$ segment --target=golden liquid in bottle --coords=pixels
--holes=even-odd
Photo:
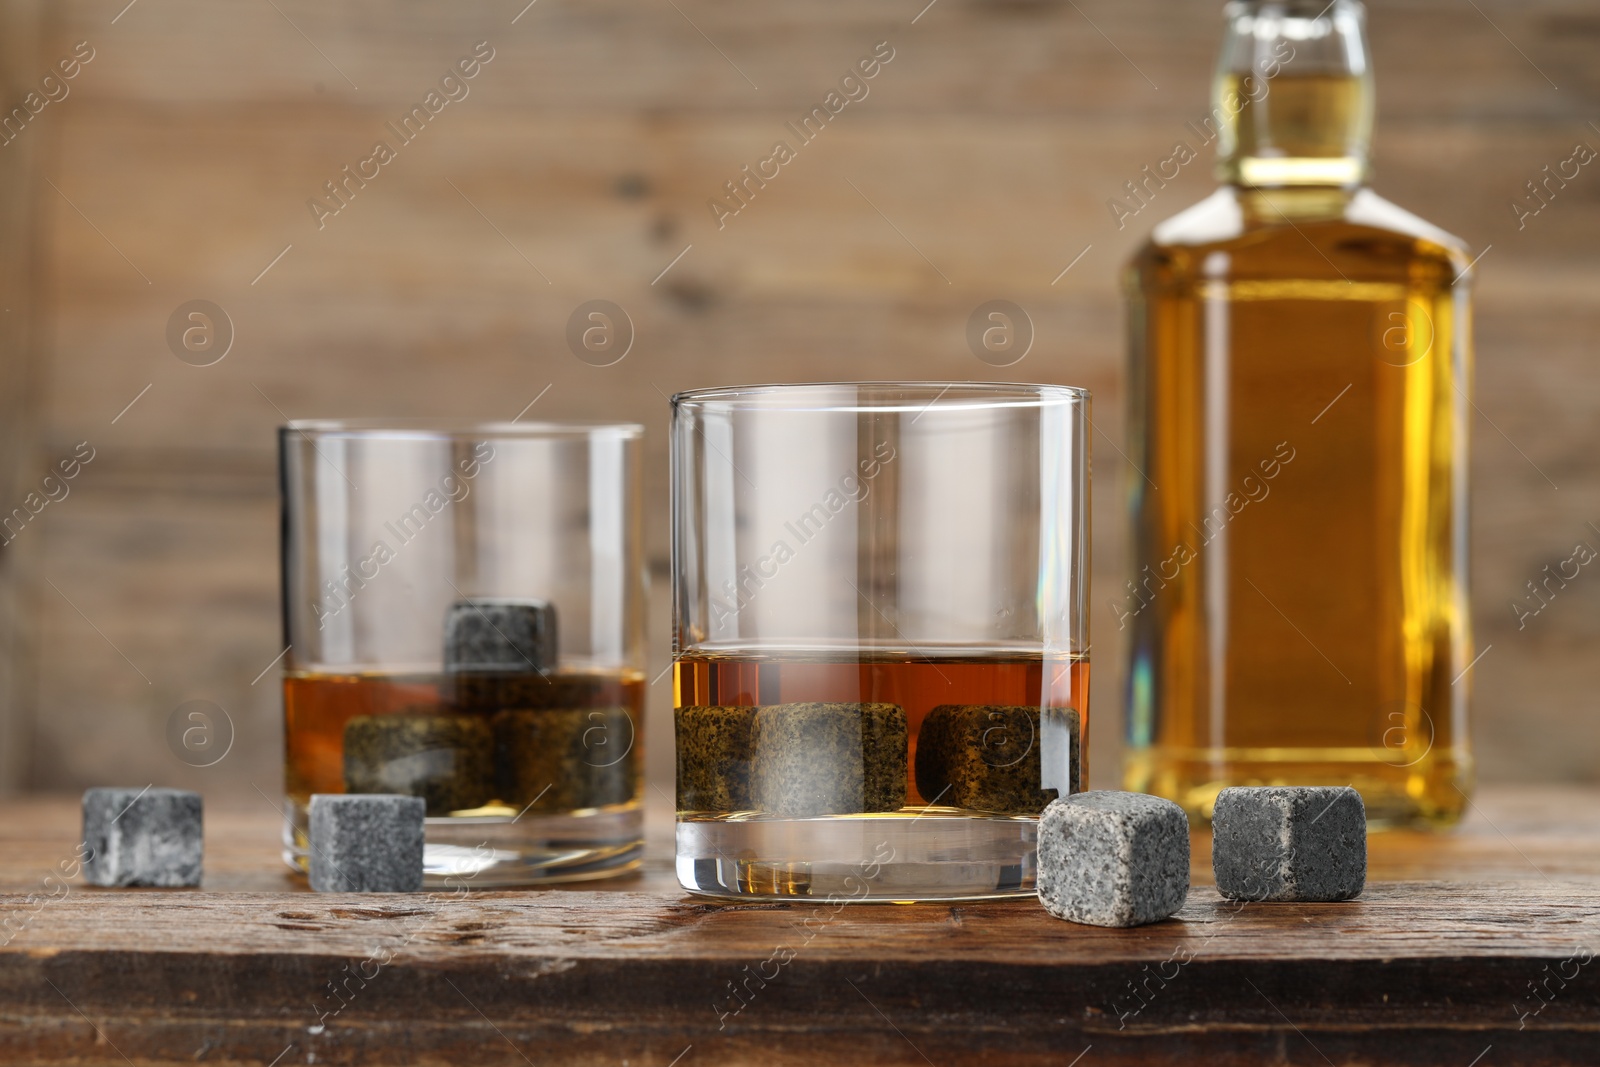
[[[1199,821],[1208,819],[1218,791],[1230,785],[1352,784],[1361,790],[1373,825],[1444,824],[1460,817],[1472,773],[1464,729],[1469,641],[1465,599],[1465,435],[1470,349],[1465,257],[1455,240],[1351,184],[1310,184],[1341,163],[1359,180],[1365,160],[1337,156],[1362,107],[1355,78],[1284,75],[1274,80],[1263,104],[1247,105],[1232,132],[1240,148],[1223,170],[1236,183],[1162,226],[1130,266],[1133,458],[1134,578],[1112,603],[1120,624],[1131,632],[1130,741],[1125,787],[1175,798]],[[1240,179],[1256,166],[1279,173],[1273,189]]]
[[[1348,74],[1297,74],[1287,71],[1269,81],[1253,75],[1223,74],[1219,88],[1222,101],[1233,93],[1243,104],[1225,136],[1222,150],[1233,164],[1225,172],[1226,179],[1252,182],[1253,175],[1240,173],[1249,166],[1267,166],[1283,160],[1300,164],[1357,162],[1356,150],[1371,137],[1366,105],[1369,90],[1360,77]]]

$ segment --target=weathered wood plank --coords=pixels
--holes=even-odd
[[[731,904],[658,894],[573,890],[395,894],[228,893],[85,889],[41,908],[31,925],[7,949],[42,960],[64,953],[166,953],[202,957],[261,955],[292,957],[361,956],[379,945],[407,945],[418,964],[440,964],[468,958],[566,956],[603,960],[745,960],[753,949],[817,932],[806,947],[815,958],[868,960],[887,965],[949,961],[1030,967],[1079,966],[1148,961],[1185,944],[1213,960],[1351,960],[1566,957],[1600,938],[1591,884],[1388,882],[1373,885],[1353,903],[1293,905],[1228,902],[1209,888],[1196,888],[1174,920],[1129,930],[1082,926],[1053,919],[1032,901],[949,905],[832,905],[823,900],[788,903]]]
[[[8,134],[9,142],[0,147],[0,515],[9,515],[37,485],[40,441],[43,435],[40,405],[45,362],[40,338],[44,317],[40,312],[38,276],[43,240],[34,206],[38,193],[39,145]],[[37,583],[31,572],[38,558],[26,548],[0,547],[0,796],[23,787],[30,776],[27,756],[35,731],[31,697],[37,674],[32,660],[39,641],[33,602]],[[40,66],[38,51],[43,19],[40,5],[29,0],[8,4],[0,18],[0,93],[8,100],[22,100],[48,70]]]
[[[876,41],[890,39],[905,58],[903,109],[1044,114],[1112,114],[1136,119],[1169,112],[1181,99],[1199,100],[1207,90],[1222,22],[1216,5],[1145,1],[1072,5],[1063,0],[943,0],[918,18],[927,1],[863,3],[835,0],[782,7],[690,0],[673,7],[614,1],[562,5],[542,2],[511,25],[524,5],[513,0],[466,10],[446,4],[414,4],[398,19],[390,6],[371,0],[328,9],[306,0],[284,0],[282,12],[188,0],[127,16],[109,30],[103,4],[79,1],[62,5],[61,39],[103,38],[114,51],[85,95],[147,103],[284,99],[351,102],[416,95],[471,43],[487,37],[507,56],[495,92],[501,99],[585,109],[745,110],[817,97]],[[1491,6],[1494,23],[1447,0],[1408,0],[1371,7],[1372,40],[1387,110],[1395,114],[1508,116],[1559,113],[1600,90],[1590,58],[1600,21],[1578,0]],[[1507,36],[1532,58],[1533,67],[1506,44]],[[1449,50],[1428,46],[1447,35]],[[1539,69],[1562,88],[1556,94]]]
[[[741,1062],[759,1042],[787,1045],[772,1062],[799,1062],[797,1044],[850,1062],[907,1061],[919,1050],[942,1062],[1059,1062],[1092,1043],[1101,1062],[1178,1062],[1179,1054],[1229,1045],[1246,1056],[1300,1035],[1290,1063],[1326,1055],[1377,1063],[1444,1063],[1465,1044],[1497,1044],[1519,1063],[1567,1062],[1593,1043],[1600,1028],[1600,986],[1582,968],[1600,930],[1592,889],[1524,884],[1508,887],[1404,883],[1373,886],[1361,900],[1338,906],[1230,905],[1201,888],[1173,921],[1131,931],[1079,927],[1050,919],[1033,904],[832,908],[824,904],[726,906],[632,894],[487,894],[460,901],[372,897],[84,894],[50,905],[0,957],[0,1048],[39,1062],[188,1059],[208,1040],[207,1060],[266,1063],[294,1043],[293,1062],[443,1062],[478,1042],[490,1062],[512,1062],[512,1052],[562,1064],[638,1054],[659,1063],[691,1044],[710,1062]],[[1568,974],[1548,1005],[1527,993],[1548,969]]]
[[[43,582],[0,593],[1,618],[38,618],[39,642],[11,646],[24,731],[0,735],[0,757],[37,787],[73,787],[123,776],[195,785],[255,803],[249,784],[276,778],[277,696],[253,675],[277,653],[271,430],[284,416],[448,414],[507,418],[551,384],[535,415],[640,419],[648,425],[651,555],[665,560],[665,406],[661,394],[692,385],[773,379],[1006,377],[1089,385],[1098,399],[1092,766],[1098,784],[1114,782],[1122,691],[1120,638],[1104,600],[1122,584],[1121,328],[1116,269],[1153,222],[1209,191],[1209,148],[1122,231],[1105,202],[1204,114],[1220,20],[1215,5],[1017,0],[741,5],[719,0],[505,4],[232,4],[67,0],[34,33],[26,3],[6,6],[0,39],[28,56],[14,90],[87,38],[97,56],[7,152],[34,151],[40,178],[5,210],[44,235],[30,306],[47,352],[31,399],[2,425],[27,481],[82,439],[101,449],[96,465],[6,553],[60,586],[152,680],[149,685]],[[1595,335],[1600,184],[1589,167],[1520,231],[1509,205],[1528,179],[1588,138],[1600,98],[1600,19],[1580,0],[1464,5],[1452,0],[1395,0],[1370,10],[1379,86],[1378,188],[1483,249],[1474,453],[1474,576],[1480,647],[1495,646],[1472,673],[1484,776],[1590,778],[1600,753],[1600,721],[1589,712],[1598,669],[1584,651],[1600,606],[1600,584],[1577,582],[1523,631],[1507,605],[1594,520],[1589,339]],[[305,203],[479,39],[497,55],[418,140],[318,231]],[[897,49],[870,89],[720,231],[705,204],[881,39]],[[171,760],[158,728],[178,701],[211,698],[235,713],[243,747],[206,779]],[[625,362],[601,371],[570,358],[561,338],[571,308],[599,295],[628,307],[640,338]],[[1039,338],[1026,361],[1003,371],[978,362],[964,346],[964,320],[977,303],[1002,295],[1029,309]],[[219,301],[236,321],[236,348],[215,368],[189,368],[165,350],[166,317],[195,296]],[[646,750],[658,785],[667,780],[669,732],[658,728]],[[665,602],[651,631],[664,658]],[[650,281],[691,242],[694,248],[655,286]]]
[[[631,883],[538,892],[440,892],[407,896],[310,894],[277,872],[272,814],[256,809],[210,813],[207,891],[113,891],[32,884],[33,895],[0,891],[0,1061],[19,1064],[314,1063],[815,1063],[1062,1064],[1092,1046],[1093,1062],[1466,1064],[1493,1045],[1498,1063],[1586,1063],[1600,1035],[1600,987],[1591,974],[1600,925],[1600,807],[1592,790],[1531,788],[1488,792],[1461,834],[1373,836],[1373,880],[1357,902],[1307,906],[1227,903],[1201,885],[1173,920],[1127,931],[1056,922],[1030,901],[946,906],[835,906],[826,900],[727,905],[686,897],[665,879],[667,821],[652,819],[652,868]],[[78,825],[72,800],[39,798],[0,806],[0,837],[9,861],[0,886],[27,885],[20,873],[67,856]],[[1196,838],[1197,871],[1207,850]]]

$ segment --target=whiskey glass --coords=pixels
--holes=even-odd
[[[606,877],[638,865],[642,847],[639,734],[644,700],[644,566],[641,512],[641,427],[635,424],[420,421],[295,421],[280,429],[286,824],[284,859],[306,871],[309,797],[315,793],[403,793],[426,798],[425,884],[491,886]]]
[[[1065,386],[973,383],[847,383],[704,389],[673,396],[671,440],[678,878],[686,889],[717,896],[851,900],[937,900],[1027,895],[1035,890],[1037,817],[1050,800],[1083,788],[1089,645],[1086,623],[1089,393]]]

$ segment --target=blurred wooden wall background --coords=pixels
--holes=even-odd
[[[697,0],[507,0],[479,3],[275,0],[2,0],[0,79],[8,109],[86,40],[94,58],[0,150],[1,489],[8,510],[84,440],[96,457],[0,554],[0,785],[44,790],[150,780],[248,798],[279,783],[279,698],[271,663],[280,650],[273,429],[287,417],[440,414],[509,419],[542,395],[529,416],[639,419],[649,429],[654,667],[666,663],[665,395],[688,386],[769,380],[994,377],[1084,384],[1096,393],[1094,778],[1112,784],[1120,727],[1120,640],[1106,599],[1121,585],[1123,344],[1116,271],[1150,226],[1211,189],[1209,148],[1121,231],[1106,206],[1126,180],[1166,157],[1208,107],[1209,73],[1221,26],[1216,0],[813,0],[790,4]],[[1600,576],[1588,568],[1520,631],[1509,603],[1580,540],[1600,548],[1593,340],[1600,332],[1600,168],[1590,165],[1520,230],[1511,203],[1541,170],[1600,140],[1600,14],[1590,0],[1377,0],[1369,14],[1380,88],[1378,189],[1487,251],[1481,262],[1473,468],[1476,635],[1476,737],[1485,778],[1595,779],[1599,770]],[[869,88],[720,230],[707,205],[883,41],[894,51]],[[307,205],[482,40],[494,59],[321,230]],[[179,763],[162,740],[169,713],[192,698],[225,707],[238,733],[230,756],[204,771]],[[1023,305],[1037,330],[1027,359],[1003,371],[977,361],[963,338],[968,314],[995,297]],[[575,359],[562,338],[572,309],[599,297],[624,306],[638,337],[624,361],[601,369]],[[169,315],[193,298],[222,305],[237,336],[222,362],[199,368],[177,360],[165,341]],[[671,779],[665,680],[654,691],[650,769]]]

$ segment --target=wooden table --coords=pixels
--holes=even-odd
[[[1031,901],[949,905],[718,904],[685,896],[671,875],[669,815],[651,811],[651,855],[642,873],[595,888],[402,896],[313,895],[279,868],[276,818],[268,809],[207,812],[207,883],[201,891],[109,891],[43,881],[79,838],[75,798],[30,798],[0,804],[0,919],[28,919],[0,951],[0,1064],[633,1064],[1072,1064],[1450,1064],[1456,1067],[1600,1062],[1600,790],[1569,788],[1484,789],[1461,830],[1448,835],[1386,834],[1372,838],[1369,888],[1359,901],[1335,905],[1227,904],[1209,885],[1209,841],[1195,838],[1195,888],[1176,920],[1127,931],[1056,922]]]

